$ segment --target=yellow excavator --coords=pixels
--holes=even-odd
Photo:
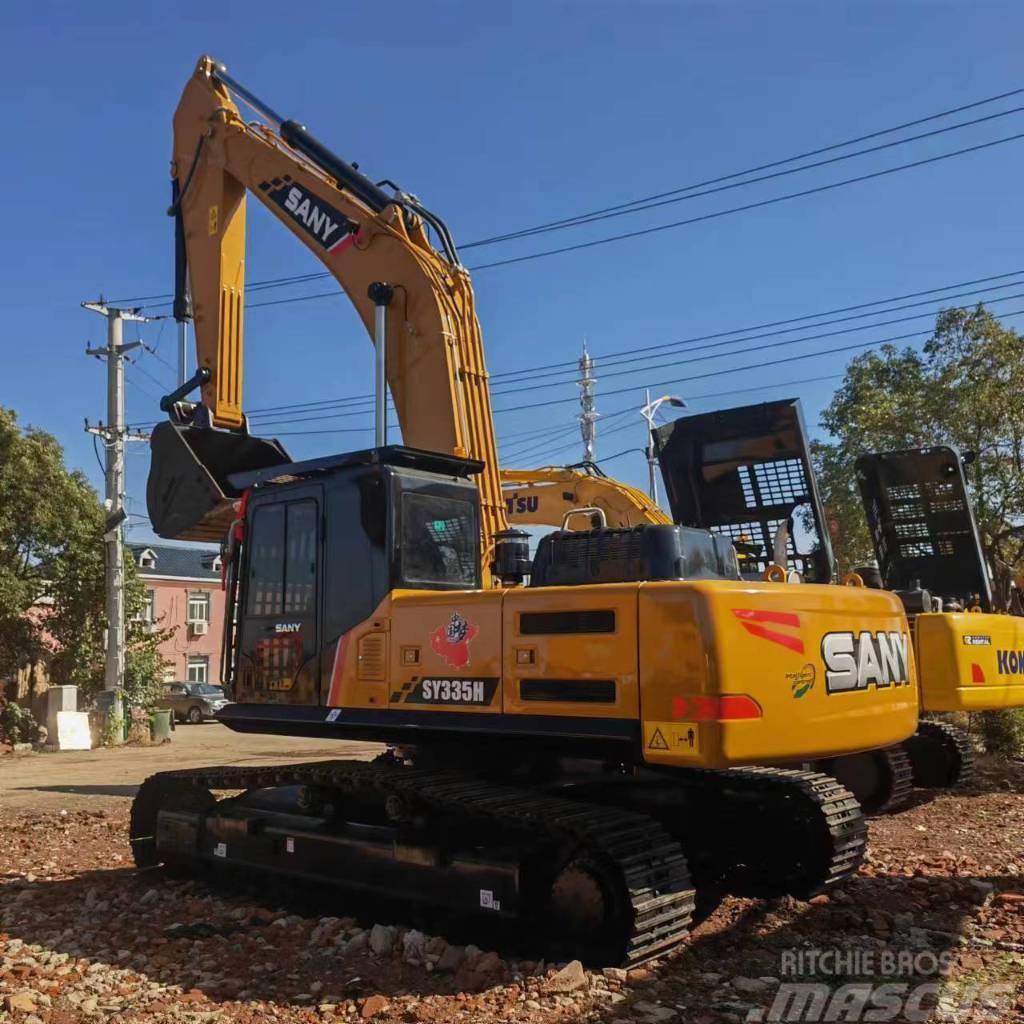
[[[729,539],[667,523],[552,534],[531,558],[523,532],[509,529],[499,478],[486,369],[470,280],[444,221],[390,182],[373,182],[298,124],[278,115],[208,57],[201,58],[175,113],[172,173],[180,287],[190,284],[198,360],[197,375],[161,403],[169,418],[154,429],[147,504],[155,530],[164,537],[223,538],[227,600],[223,676],[234,700],[219,717],[232,730],[385,742],[390,752],[372,762],[345,760],[265,768],[224,766],[161,773],[145,780],[131,810],[131,839],[137,865],[231,865],[529,926],[551,952],[606,963],[635,963],[673,949],[687,933],[697,888],[809,895],[847,878],[862,860],[866,830],[861,808],[836,780],[808,770],[730,766],[787,763],[898,743],[914,732],[918,700],[914,655],[899,599],[867,588],[783,587],[743,580]],[[353,302],[376,345],[376,445],[371,449],[294,462],[279,443],[248,434],[242,392],[245,198],[253,195],[322,262]],[[821,650],[852,634],[857,653],[846,672],[832,673]],[[384,413],[390,387],[405,444],[388,444]],[[275,358],[301,358],[294,346]],[[798,700],[791,683],[807,680]]]
[[[888,589],[901,596],[914,642],[920,674],[921,712],[995,711],[1024,705],[1024,612],[1015,580],[988,567],[984,557],[959,455],[947,446],[926,449],[866,454],[857,460],[856,473],[877,559],[842,578],[849,585]],[[653,439],[676,520],[730,536],[740,551],[740,569],[748,578],[826,580],[835,576],[823,506],[818,495],[798,401],[790,399],[682,418],[655,430]],[[912,786],[947,788],[970,782],[974,760],[967,735],[948,722],[923,718],[913,736],[896,747],[816,761],[810,766],[837,776],[873,814],[905,805]],[[515,525],[560,525],[571,530],[587,524],[579,511],[584,505],[608,527],[672,521],[644,493],[606,476],[595,463],[569,467],[500,471],[509,519]],[[798,519],[807,524],[798,545]]]

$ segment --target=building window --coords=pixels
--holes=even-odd
[[[149,588],[146,592],[145,604],[142,615],[142,619],[145,623],[152,624],[156,622],[155,611],[155,590]]]
[[[187,681],[193,683],[207,683],[209,671],[209,656],[189,656],[187,660]]]
[[[155,568],[157,559],[155,552],[151,549],[147,548],[140,552],[138,559],[138,564],[140,568],[151,569]]]
[[[193,591],[189,593],[187,621],[189,624],[210,622],[210,595],[208,591]]]

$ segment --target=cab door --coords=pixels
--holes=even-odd
[[[322,487],[312,486],[288,491],[284,500],[251,503],[247,532],[247,549],[238,650],[238,697],[240,701],[318,704],[320,641],[320,591]]]

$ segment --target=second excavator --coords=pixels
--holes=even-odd
[[[268,768],[223,766],[161,773],[145,781],[132,807],[131,833],[136,863],[237,866],[530,926],[536,943],[593,961],[635,963],[673,949],[687,932],[697,888],[810,895],[848,878],[864,855],[865,824],[858,804],[836,780],[810,770],[729,767],[808,759],[897,743],[913,733],[917,706],[916,667],[900,602],[883,590],[781,587],[741,579],[733,545],[709,532],[661,523],[546,537],[531,560],[520,531],[509,531],[500,487],[486,369],[470,280],[443,220],[387,182],[375,183],[203,57],[174,115],[174,173],[180,284],[190,283],[199,369],[194,380],[164,401],[169,420],[155,428],[147,505],[156,530],[166,537],[225,537],[226,632],[223,677],[235,700],[219,717],[232,730],[385,742],[390,750],[375,761],[342,760]],[[353,302],[376,345],[378,442],[373,449],[294,461],[280,444],[248,434],[242,404],[245,194],[257,199],[324,264]],[[829,686],[820,650],[829,637],[852,630],[873,647],[885,668]],[[387,444],[384,412],[389,387],[405,444]],[[818,683],[796,700],[791,681],[811,673]],[[236,100],[259,112],[255,122],[242,119]],[[202,403],[185,401],[194,386],[202,389]]]

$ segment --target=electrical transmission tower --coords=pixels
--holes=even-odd
[[[596,379],[593,375],[594,362],[588,351],[584,340],[582,353],[578,363],[580,378],[578,382],[580,389],[580,401],[581,411],[578,417],[580,423],[583,446],[582,462],[594,462],[594,449],[596,438],[596,421],[599,417],[594,404],[594,386]]]

